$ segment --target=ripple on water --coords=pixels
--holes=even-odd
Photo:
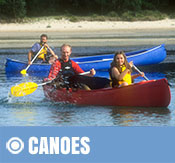
[[[7,78],[4,70],[4,66],[5,60],[7,57],[15,59],[26,60],[27,56],[21,53],[17,55],[17,53],[13,54],[13,50],[9,53],[4,55],[0,55],[0,64],[3,65],[0,69],[0,86],[1,90],[0,99],[0,125],[7,126],[51,126],[49,125],[56,126],[174,126],[175,124],[175,65],[171,64],[170,69],[167,64],[159,65],[157,68],[157,64],[152,70],[145,69],[146,76],[150,79],[157,79],[161,78],[166,77],[171,85],[170,89],[171,89],[172,100],[168,108],[139,108],[135,107],[131,108],[125,107],[119,107],[97,106],[79,106],[62,103],[54,103],[49,101],[45,99],[42,87],[40,87],[34,92],[28,96],[21,97],[15,98],[8,98],[8,94],[11,87],[15,85],[25,81],[25,79],[19,76]],[[31,80],[37,83],[42,83],[41,79],[28,77],[27,81]],[[87,48],[92,52],[99,52],[96,50],[102,50],[103,48],[95,47],[97,48]],[[75,55],[79,51],[86,51],[86,49],[76,47]],[[104,47],[105,51],[112,51],[116,48]],[[142,80],[140,77],[137,81]],[[103,73],[104,75],[109,74],[107,73]],[[101,72],[98,74],[101,75]],[[142,70],[142,66],[140,69]]]

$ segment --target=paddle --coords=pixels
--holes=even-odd
[[[90,71],[85,72],[81,73],[78,75],[83,75],[90,74]]]
[[[142,73],[134,64],[133,67],[138,73],[142,75]],[[143,78],[147,81],[149,80],[144,74]]]
[[[28,95],[32,93],[40,86],[45,85],[52,82],[52,80],[44,83],[39,84],[32,82],[28,82],[22,83],[18,85],[11,87],[11,95],[16,96],[14,97],[19,97]]]
[[[14,97],[19,97],[28,95],[32,93],[40,86],[42,86],[50,83],[55,79],[48,81],[44,83],[39,84],[32,82],[28,82],[22,83],[18,85],[11,87],[11,95],[16,96]],[[85,75],[90,73],[90,71],[86,72],[85,72],[78,74],[81,75]]]
[[[38,53],[37,53],[33,59],[32,58],[31,64],[30,64],[24,69],[20,71],[22,72],[20,72],[24,77],[27,73],[27,71],[28,69],[34,61],[38,56],[44,47],[45,46],[42,46]]]

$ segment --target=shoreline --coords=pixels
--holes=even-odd
[[[175,19],[166,19],[154,21],[135,21],[131,22],[127,21],[89,21],[71,22],[67,20],[63,19],[59,20],[53,19],[46,19],[48,20],[43,20],[35,21],[27,23],[10,23],[0,24],[0,31],[3,32],[7,32],[24,31],[28,32],[33,31],[37,32],[38,31],[48,31],[46,32],[55,31],[65,32],[82,31],[86,31],[115,30],[129,30],[133,29],[137,30],[142,29],[171,29],[175,28]]]
[[[42,33],[46,33],[49,37],[48,41],[51,46],[56,46],[58,47],[65,43],[71,44],[73,46],[139,46],[148,45],[152,46],[160,44],[173,45],[175,42],[175,19],[166,19],[158,21],[147,21],[125,22],[119,21],[91,22],[83,21],[74,23],[66,20],[54,20],[40,20],[39,22],[29,23],[20,23],[0,24],[0,48],[27,48],[31,47],[33,43],[39,41],[39,38]]]

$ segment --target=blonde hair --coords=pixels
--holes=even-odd
[[[71,45],[67,44],[63,44],[60,49],[62,52],[63,47],[69,47],[72,52],[72,49]]]

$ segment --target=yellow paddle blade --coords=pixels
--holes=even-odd
[[[27,73],[27,72],[24,68],[23,71],[22,69],[20,73],[25,76]]]
[[[16,97],[24,96],[28,95],[32,93],[37,89],[38,85],[36,83],[30,82],[24,82],[26,83],[22,83],[18,85],[11,87],[11,94]]]

